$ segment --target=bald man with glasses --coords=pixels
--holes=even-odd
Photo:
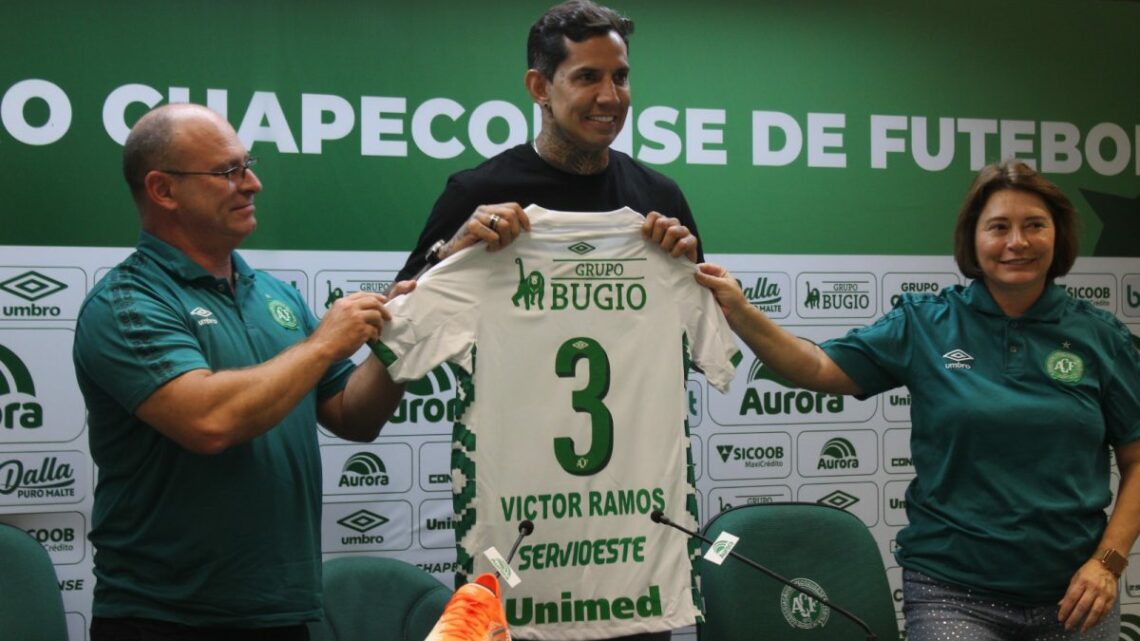
[[[306,622],[320,619],[322,477],[316,423],[344,439],[374,440],[404,392],[375,357],[356,367],[348,358],[367,342],[376,339],[389,316],[383,296],[361,292],[338,299],[319,323],[295,288],[249,266],[235,250],[257,227],[255,196],[263,189],[252,159],[225,118],[203,106],[164,105],[144,115],[133,128],[123,149],[123,169],[140,217],[141,231],[136,250],[94,286],[79,314],[74,351],[75,368],[88,411],[90,450],[98,469],[90,537],[96,550],[92,640],[307,640]],[[393,293],[408,291],[415,283],[403,283]]]

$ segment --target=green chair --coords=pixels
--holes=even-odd
[[[69,641],[63,603],[56,573],[50,557],[41,545],[21,529],[5,524],[0,524],[0,620],[0,638],[24,641]]]
[[[365,556],[351,556],[332,559],[323,563],[324,621],[309,626],[312,641],[423,641],[437,621],[452,594],[451,590],[430,574],[411,564],[393,558]]]
[[[740,538],[733,550],[818,595],[821,588],[824,598],[867,623],[879,641],[899,641],[898,618],[879,549],[867,527],[854,515],[840,509],[813,503],[779,503],[736,507],[716,515],[704,528],[705,537],[714,540],[724,531]],[[701,585],[706,607],[706,622],[697,628],[699,641],[863,641],[869,638],[863,629],[833,609],[827,607],[734,558],[727,558],[721,566],[702,560],[700,564]]]

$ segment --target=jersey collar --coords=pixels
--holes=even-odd
[[[184,253],[171,245],[146,232],[140,232],[137,250],[160,265],[165,270],[188,282],[192,282],[205,279],[212,283],[217,279],[198,264],[189,259]],[[252,269],[237,252],[231,252],[231,262],[235,273],[238,277],[253,278],[254,274]]]
[[[1046,285],[1042,294],[1039,298],[1018,320],[1045,322],[1058,322],[1063,314],[1066,305],[1070,298],[1063,287],[1050,282]],[[975,280],[963,291],[963,298],[970,307],[986,315],[1004,318],[1005,314],[999,307],[981,280]]]

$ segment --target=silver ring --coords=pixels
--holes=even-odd
[[[497,225],[501,218],[498,214],[492,214],[489,219],[487,226],[491,231],[495,231]]]

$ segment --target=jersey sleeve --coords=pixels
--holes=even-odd
[[[1102,410],[1104,414],[1110,442],[1114,444],[1128,443],[1140,439],[1140,339],[1135,339],[1123,324],[1117,323],[1118,333],[1113,336],[1116,341],[1116,357],[1106,364],[1108,370],[1102,395]]]
[[[379,340],[371,349],[385,365],[394,381],[405,382],[421,378],[441,363],[450,361],[469,372],[473,371],[473,348],[475,344],[479,301],[475,284],[485,276],[487,263],[485,247],[480,244],[455,254],[431,269],[420,278],[414,291],[391,300],[387,306],[393,317],[384,327]]]
[[[76,367],[118,404],[131,413],[161,386],[184,373],[199,369],[211,369],[192,330],[186,324],[185,316],[158,292],[112,271],[104,289],[86,302],[77,325],[73,354]]]
[[[704,374],[709,383],[722,393],[727,392],[742,357],[735,338],[711,291],[699,285],[694,278],[696,266],[684,258],[665,257],[671,281],[670,285],[676,296],[682,319],[692,365]]]
[[[905,384],[904,376],[909,352],[907,341],[907,316],[904,311],[904,306],[900,305],[871,325],[850,330],[845,336],[826,341],[819,347],[864,391],[858,398],[865,398]]]

